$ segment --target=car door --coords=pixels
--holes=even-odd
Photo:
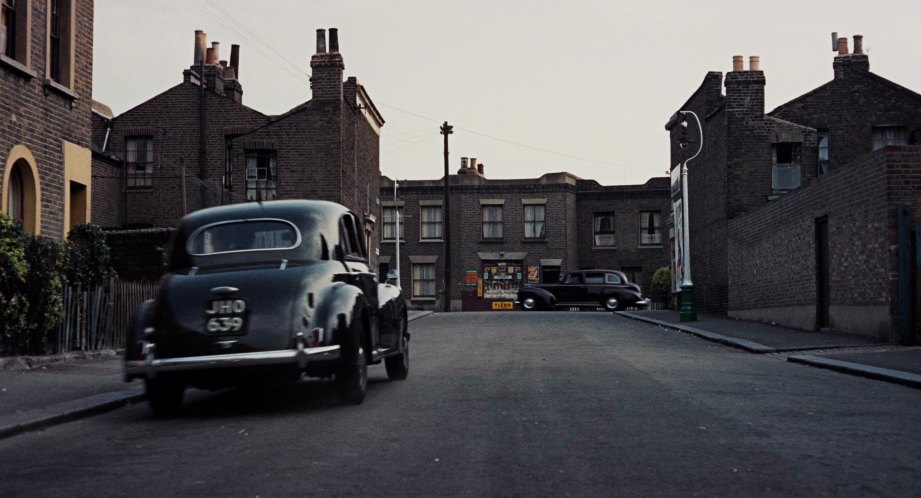
[[[562,283],[556,286],[556,290],[554,293],[557,298],[557,304],[569,304],[579,302],[580,296],[582,292],[583,282],[583,275],[579,272],[575,272],[568,275]]]
[[[372,351],[376,349],[380,343],[378,324],[378,286],[377,275],[371,270],[359,224],[352,213],[345,213],[340,220],[340,245],[343,249],[343,261],[349,272],[351,284],[360,288],[366,297],[372,315],[371,326],[371,337],[374,344],[369,345]]]
[[[605,288],[605,276],[603,272],[585,272],[585,284],[582,288],[580,296],[580,302],[587,303],[598,303],[602,302],[602,298]]]

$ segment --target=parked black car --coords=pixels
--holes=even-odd
[[[181,404],[186,386],[214,389],[267,381],[296,381],[303,375],[333,378],[337,390],[346,402],[362,403],[367,387],[367,364],[384,362],[390,380],[406,379],[409,367],[409,338],[406,303],[398,287],[378,281],[369,264],[360,220],[343,206],[332,202],[299,200],[228,205],[199,211],[183,217],[169,252],[167,273],[161,281],[156,299],[143,303],[128,339],[125,356],[125,380],[143,379],[150,408],[157,414],[173,413]]]
[[[573,272],[569,274],[558,283],[526,284],[519,289],[515,303],[520,305],[526,311],[541,309],[550,310],[560,307],[601,307],[610,311],[622,310],[626,307],[641,307],[648,306],[649,300],[642,297],[641,289],[637,284],[629,282],[625,274],[619,271],[603,269],[592,269]]]

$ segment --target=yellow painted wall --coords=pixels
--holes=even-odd
[[[91,209],[92,173],[91,168],[92,158],[91,150],[66,141],[62,143],[64,148],[64,231],[62,238],[66,237],[72,226],[71,218],[73,213],[76,220],[86,223],[91,223]],[[84,186],[85,198],[77,200],[71,200],[71,182]],[[79,209],[79,213],[75,213],[73,209]]]

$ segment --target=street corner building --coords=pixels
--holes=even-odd
[[[518,288],[527,283],[554,282],[571,271],[583,268],[609,268],[623,271],[630,280],[649,290],[654,271],[669,264],[664,221],[670,211],[668,178],[654,178],[642,185],[604,186],[563,171],[529,179],[487,179],[484,165],[472,157],[462,157],[456,174],[449,174],[449,233],[445,229],[445,180],[403,180],[381,179],[380,246],[379,270],[382,280],[390,270],[398,269],[402,288],[414,309],[443,309],[446,298],[452,311],[512,311]],[[450,282],[446,282],[445,248],[450,244]]]
[[[74,225],[92,221],[91,123],[93,59],[93,25],[94,5],[92,0],[4,1],[0,2],[0,176],[2,183],[0,211],[21,222],[26,233],[63,239]]]
[[[853,52],[848,49],[849,39],[832,34],[832,80],[766,113],[764,96],[767,81],[759,56],[751,56],[746,70],[744,56],[733,56],[731,73],[708,72],[700,86],[666,123],[671,145],[673,226],[681,227],[681,169],[686,166],[690,257],[698,309],[744,319],[766,321],[807,330],[832,330],[910,344],[918,331],[917,288],[911,276],[917,263],[911,240],[921,217],[921,95],[871,72],[861,35],[853,36]],[[679,236],[672,242],[672,267],[681,267],[683,251]]]
[[[171,231],[183,215],[202,208],[232,203],[281,199],[317,199],[341,203],[360,216],[371,255],[375,258],[377,195],[379,177],[379,138],[384,121],[367,92],[355,77],[344,78],[345,62],[340,51],[337,28],[316,30],[316,49],[310,60],[309,100],[280,115],[268,116],[243,104],[245,66],[239,45],[231,45],[229,61],[221,58],[221,44],[213,40],[209,46],[206,33],[196,30],[190,64],[181,74],[183,81],[116,117],[105,113],[101,104],[93,115],[94,173],[98,197],[107,201],[93,204],[94,216],[99,224],[113,230],[115,244],[132,244],[145,251],[162,250],[163,235],[155,232]],[[163,269],[156,266],[143,270],[152,276]],[[134,271],[127,259],[115,258],[124,263],[125,271]],[[148,239],[150,243],[134,244],[137,238]],[[162,262],[162,258],[148,257],[142,260]]]

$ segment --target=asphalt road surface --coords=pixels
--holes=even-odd
[[[0,496],[546,496],[919,496],[921,487],[921,391],[786,362],[782,355],[754,355],[606,313],[511,312],[437,314],[412,322],[411,371],[406,382],[388,382],[382,366],[372,367],[368,396],[361,406],[338,405],[327,383],[313,381],[258,391],[190,392],[179,417],[156,420],[144,404],[0,441]]]

